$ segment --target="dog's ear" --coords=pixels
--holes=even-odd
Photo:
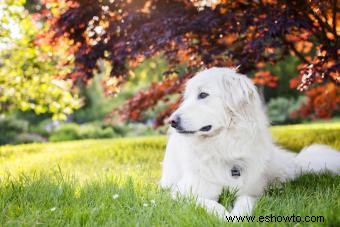
[[[223,76],[224,96],[224,101],[227,108],[231,111],[236,114],[240,113],[240,111],[253,107],[254,105],[258,105],[259,101],[259,96],[255,86],[251,80],[245,76],[234,72],[233,74],[225,75]]]

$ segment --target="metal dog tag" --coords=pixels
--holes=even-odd
[[[232,167],[231,170],[231,176],[235,178],[237,178],[241,176],[241,167],[237,165],[236,165]]]

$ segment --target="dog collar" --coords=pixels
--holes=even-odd
[[[237,165],[234,165],[231,169],[231,175],[232,177],[237,178],[241,176],[241,167]]]

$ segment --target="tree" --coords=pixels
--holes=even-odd
[[[159,100],[165,100],[169,93],[179,92],[179,85],[201,68],[215,66],[239,66],[239,72],[251,74],[262,70],[267,63],[274,63],[288,55],[296,55],[300,60],[299,73],[291,83],[292,87],[303,91],[312,90],[322,86],[322,93],[333,93],[332,97],[338,97],[340,80],[339,43],[339,28],[337,24],[340,18],[338,0],[261,0],[257,1],[243,0],[198,1],[182,0],[150,0],[146,1],[136,0],[65,0],[61,6],[54,4],[57,0],[45,0],[45,6],[51,14],[45,12],[44,17],[51,25],[53,36],[49,36],[51,43],[62,37],[66,37],[74,42],[68,52],[75,57],[75,68],[68,76],[73,79],[80,78],[85,81],[92,77],[98,59],[105,59],[112,64],[111,76],[117,79],[114,86],[119,86],[126,80],[128,68],[134,66],[144,59],[163,53],[170,64],[169,70],[161,83],[151,85],[147,91],[141,91],[124,106],[121,111],[126,118],[139,119],[142,111],[154,105]],[[339,100],[319,99],[317,106],[332,107],[323,110],[330,113],[339,106]],[[189,72],[175,76],[174,66],[179,63],[186,64]],[[161,115],[166,116],[176,105],[169,103],[170,108]],[[320,117],[329,115],[320,115],[314,109],[311,113]],[[315,102],[315,96],[310,96],[309,102]],[[331,105],[323,105],[324,102],[332,102]],[[273,85],[273,78],[268,80]],[[203,2],[214,2],[207,5]]]
[[[58,67],[59,55],[50,45],[36,42],[35,37],[38,32],[38,25],[33,22],[31,17],[23,7],[24,1],[13,1],[7,0],[0,5],[2,12],[0,15],[1,26],[0,31],[0,42],[1,46],[0,61],[0,114],[13,109],[19,109],[24,111],[33,110],[37,113],[51,113],[54,119],[66,119],[66,116],[72,113],[74,109],[80,107],[80,101],[77,96],[71,93],[72,82],[65,80],[58,80],[57,76],[62,77],[62,75],[70,72],[68,67]]]

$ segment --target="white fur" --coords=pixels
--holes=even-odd
[[[308,171],[317,172],[323,170],[328,170],[336,174],[340,174],[340,153],[333,149],[324,145],[313,145],[304,149],[299,155],[282,149],[274,144],[268,129],[269,125],[256,89],[250,79],[243,75],[236,73],[233,69],[223,68],[212,68],[199,73],[187,83],[183,102],[170,118],[181,116],[181,125],[185,131],[194,131],[194,134],[182,134],[174,129],[170,129],[170,134],[163,163],[163,171],[160,185],[165,188],[170,188],[174,197],[178,194],[189,196],[194,195],[201,206],[223,218],[229,215],[244,215],[251,214],[257,198],[262,194],[265,188],[270,182],[277,181],[283,182],[294,178],[301,173]],[[237,197],[232,211],[228,212],[225,207],[217,202],[223,188],[237,189]],[[236,164],[241,170],[241,177],[231,176],[231,170]],[[209,97],[202,99],[197,99],[200,92],[208,93]],[[212,125],[211,130],[207,132],[198,130],[207,125]]]

